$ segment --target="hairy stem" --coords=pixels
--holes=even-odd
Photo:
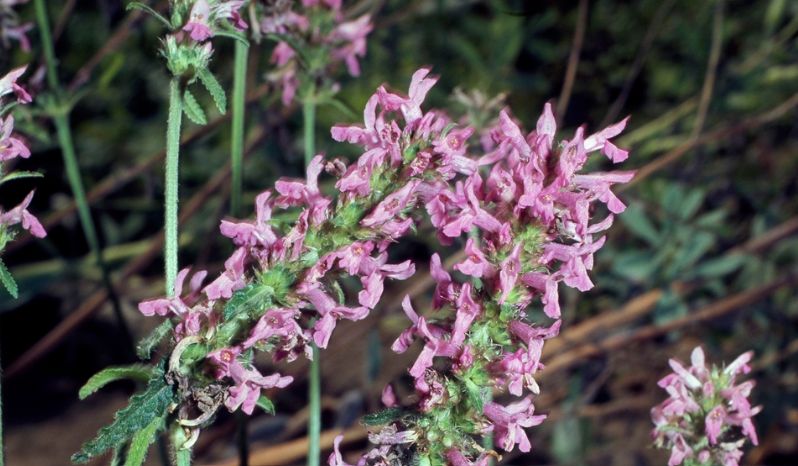
[[[170,93],[169,110],[167,126],[165,175],[165,238],[164,249],[165,271],[165,284],[167,296],[172,297],[174,293],[173,289],[178,269],[178,193],[179,171],[179,156],[182,108],[179,78],[172,78],[170,85]]]
[[[84,235],[98,265],[102,272],[102,281],[108,292],[111,299],[114,311],[124,338],[131,343],[127,346],[132,348],[132,338],[122,313],[121,306],[110,277],[110,271],[105,261],[91,213],[80,173],[69,120],[70,107],[64,102],[57,74],[57,65],[46,7],[43,0],[35,0],[36,16],[47,68],[47,78],[50,89],[56,100],[56,106],[52,116],[62,154],[68,181],[77,207],[79,218]]]
[[[320,356],[318,347],[312,342],[313,357],[309,367],[309,412],[308,431],[309,447],[307,459],[307,466],[318,466],[320,459],[321,411],[321,403]],[[307,167],[315,154],[315,98],[312,92],[303,100],[304,134],[305,166]]]
[[[232,107],[232,130],[231,153],[232,180],[231,203],[231,215],[237,217],[241,215],[243,175],[243,166],[242,168],[245,121],[245,109],[247,62],[249,46],[236,40]]]
[[[307,166],[315,155],[315,134],[314,130],[315,126],[315,120],[316,106],[313,94],[307,97],[303,102],[304,130],[304,139],[305,161],[305,165]]]
[[[0,362],[0,466],[4,466],[4,448],[3,433],[2,410],[2,366]]]

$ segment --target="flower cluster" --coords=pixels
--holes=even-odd
[[[366,54],[366,38],[372,29],[369,14],[350,21],[344,20],[341,0],[302,0],[300,12],[292,10],[292,4],[301,2],[276,2],[264,12],[260,27],[263,33],[278,41],[272,55],[272,62],[279,68],[272,74],[272,78],[281,84],[283,104],[288,105],[293,101],[298,92],[301,99],[307,98],[313,93],[323,92],[334,93],[337,86],[329,80],[330,68],[343,61],[351,76],[359,76],[360,70],[359,59]]]
[[[748,438],[754,445],[758,445],[758,438],[751,418],[760,411],[762,407],[752,407],[748,399],[754,386],[754,381],[747,381],[737,384],[737,376],[748,373],[752,352],[745,352],[724,368],[706,366],[704,353],[701,347],[696,347],[691,354],[691,366],[686,368],[682,363],[672,358],[669,362],[673,372],[659,381],[659,386],[668,392],[669,398],[652,409],[651,413],[655,428],[652,433],[657,447],[672,450],[667,466],[688,465],[710,465],[737,466],[742,456],[742,448]]]
[[[175,348],[170,359],[170,377],[180,386],[185,412],[201,411],[197,419],[182,419],[183,426],[199,426],[221,406],[250,413],[261,400],[262,389],[286,386],[292,379],[278,374],[263,376],[252,364],[255,351],[269,351],[275,360],[292,360],[303,354],[311,358],[311,341],[321,348],[326,347],[338,320],[363,320],[381,299],[385,279],[406,279],[416,271],[413,262],[387,263],[389,246],[416,226],[418,219],[412,215],[421,200],[429,201],[444,180],[448,159],[428,160],[424,168],[413,162],[413,155],[419,148],[428,146],[450,123],[444,116],[431,114],[423,117],[418,107],[434,81],[427,77],[428,69],[415,73],[409,98],[393,94],[382,88],[371,100],[364,113],[365,127],[342,127],[333,129],[334,138],[356,140],[369,147],[359,160],[348,166],[339,159],[328,161],[318,155],[309,163],[306,180],[279,179],[273,192],[267,190],[256,198],[256,218],[252,221],[222,221],[220,231],[238,247],[225,263],[225,271],[204,287],[205,272],[194,274],[188,294],[181,293],[188,270],[180,272],[173,297],[142,302],[138,308],[145,315],[171,316],[176,323],[174,330]],[[321,191],[319,177],[326,173],[336,178],[337,197],[330,197]],[[357,277],[362,285],[349,299],[340,283],[341,277]],[[286,209],[297,219],[290,225],[278,221],[271,215],[275,209]],[[403,122],[387,118],[402,108]],[[200,404],[198,400],[211,398],[216,402]],[[213,373],[211,381],[204,374]]]
[[[338,320],[362,320],[379,302],[386,279],[406,279],[416,271],[413,262],[387,263],[389,246],[427,220],[435,227],[442,244],[450,244],[469,232],[465,259],[453,268],[469,280],[457,282],[435,254],[430,264],[435,281],[434,317],[418,316],[407,297],[402,306],[413,324],[393,344],[395,352],[407,351],[415,339],[423,341],[423,350],[410,370],[418,397],[416,406],[394,407],[394,417],[380,416],[382,428],[371,437],[379,446],[362,459],[363,464],[403,464],[405,458],[415,457],[423,464],[485,464],[492,454],[483,450],[477,439],[491,431],[504,451],[531,449],[524,429],[540,423],[546,417],[535,414],[531,395],[540,392],[533,377],[539,368],[543,342],[559,332],[558,283],[585,290],[593,286],[586,274],[605,238],[593,238],[612,224],[612,214],[595,223],[589,211],[595,200],[606,204],[611,212],[620,213],[625,206],[609,191],[612,185],[630,180],[631,172],[578,174],[590,152],[601,151],[617,163],[627,155],[608,141],[623,129],[625,121],[585,138],[580,128],[571,141],[554,142],[555,124],[548,104],[536,130],[525,136],[505,110],[477,150],[468,150],[474,128],[454,123],[442,111],[422,111],[422,102],[436,81],[425,68],[414,73],[407,96],[380,87],[365,106],[363,125],[336,125],[331,131],[333,139],[361,146],[363,154],[351,164],[316,156],[308,166],[305,180],[282,179],[256,199],[256,218],[251,221],[223,221],[219,230],[237,246],[220,275],[203,287],[204,271],[194,275],[188,294],[181,294],[188,270],[180,273],[173,297],[142,302],[138,308],[146,315],[170,316],[176,324],[167,379],[179,388],[181,425],[198,430],[221,406],[250,413],[256,405],[269,406],[262,389],[287,386],[292,379],[275,373],[264,377],[252,364],[256,352],[267,352],[276,360],[312,357],[310,342],[326,348]],[[526,320],[526,307],[539,298],[552,323],[537,326]],[[504,389],[522,398],[505,406],[488,400],[492,390]],[[322,191],[320,177],[325,173],[334,177],[335,196]],[[356,277],[362,286],[346,290],[340,283],[343,277]],[[338,452],[331,457],[333,464],[343,464]],[[385,398],[392,405],[396,401],[387,390]],[[288,210],[274,217],[275,209]]]
[[[24,174],[10,174],[5,172],[3,164],[17,158],[28,158],[31,154],[24,140],[14,133],[14,117],[10,114],[3,115],[10,106],[3,101],[10,95],[15,95],[17,103],[25,104],[31,102],[31,96],[17,82],[27,68],[21,67],[11,71],[0,79],[0,184],[7,180],[29,176]],[[14,231],[10,228],[18,224],[36,237],[43,237],[47,235],[39,221],[27,209],[33,197],[34,192],[30,192],[20,204],[10,210],[4,211],[0,205],[0,252],[14,236]]]
[[[20,23],[19,16],[14,10],[14,6],[27,2],[27,0],[0,0],[0,46],[6,49],[10,48],[12,41],[17,41],[23,51],[30,51],[30,43],[26,35],[29,30],[33,28],[33,24],[29,22],[27,23]]]
[[[453,179],[454,171],[465,178],[438,188],[425,206],[442,244],[449,244],[467,234],[464,259],[453,267],[469,280],[457,282],[435,254],[431,259],[431,274],[437,284],[433,300],[434,313],[427,317],[419,316],[406,296],[402,307],[413,324],[394,341],[393,350],[402,353],[417,339],[424,347],[409,372],[415,381],[415,405],[395,409],[396,418],[371,438],[379,446],[361,459],[361,464],[395,465],[411,454],[422,464],[486,464],[496,453],[483,450],[479,438],[491,432],[500,449],[530,451],[531,445],[524,429],[541,423],[546,417],[535,413],[532,397],[540,392],[534,374],[543,367],[540,361],[544,341],[557,335],[560,327],[559,282],[584,292],[593,286],[587,273],[593,267],[593,254],[603,245],[605,237],[595,237],[612,225],[613,213],[621,213],[626,206],[611,193],[611,185],[630,181],[633,172],[579,174],[591,152],[600,151],[617,164],[629,155],[609,141],[624,129],[625,120],[587,137],[580,127],[572,139],[555,142],[556,123],[547,103],[535,130],[525,135],[506,110],[501,112],[497,123],[482,140],[481,153],[469,156],[466,143],[474,131],[470,128],[453,128],[434,137],[428,149],[418,152],[414,163],[422,166],[432,159],[447,160],[439,169],[444,179]],[[538,299],[551,323],[535,325],[527,319],[527,309]],[[594,202],[604,203],[612,213],[595,223],[590,214]],[[491,401],[491,393],[504,391],[521,398],[506,405]],[[343,465],[334,455],[330,464]]]
[[[233,35],[240,31],[246,30],[248,26],[239,13],[245,2],[244,0],[171,0],[171,16],[169,20],[162,17],[152,10],[147,10],[163,22],[171,32],[165,39],[161,52],[165,59],[170,70],[174,76],[186,76],[191,79],[208,66],[213,50],[210,39],[217,35]]]

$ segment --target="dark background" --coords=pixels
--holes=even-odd
[[[702,344],[712,362],[730,361],[744,350],[755,350],[753,400],[765,408],[755,419],[762,444],[748,452],[744,464],[793,465],[798,461],[798,410],[796,260],[798,253],[798,2],[789,0],[525,1],[366,0],[346,3],[352,14],[372,11],[375,23],[360,79],[342,76],[340,97],[356,115],[329,106],[319,109],[318,149],[334,156],[354,156],[352,147],[331,142],[328,131],[335,122],[357,121],[367,98],[381,82],[404,91],[413,71],[426,64],[442,77],[426,102],[460,116],[465,110],[452,96],[456,87],[491,98],[502,92],[513,113],[531,130],[545,102],[553,101],[567,138],[580,123],[593,130],[631,114],[630,125],[616,144],[632,151],[623,168],[639,168],[637,180],[620,195],[630,206],[613,227],[592,273],[596,288],[585,294],[562,292],[564,333],[548,346],[537,409],[551,414],[549,421],[529,432],[534,448],[530,455],[506,455],[506,465],[662,465],[668,456],[651,448],[649,408],[665,398],[655,381],[667,373],[667,357],[687,358],[692,347]],[[47,1],[53,23],[62,26],[56,45],[61,81],[79,97],[71,118],[83,180],[93,196],[92,211],[113,269],[125,321],[123,326],[106,300],[91,301],[103,286],[71,206],[71,197],[51,125],[36,106],[24,109],[17,126],[29,139],[35,155],[15,168],[42,171],[46,177],[3,186],[2,205],[14,206],[32,187],[38,190],[31,210],[48,223],[46,240],[20,240],[3,255],[23,290],[18,301],[0,293],[0,332],[7,461],[9,465],[60,465],[122,406],[134,387],[119,383],[80,403],[76,391],[89,376],[105,366],[131,361],[131,343],[158,323],[137,313],[137,302],[162,294],[160,251],[146,255],[162,226],[162,152],[165,134],[168,75],[157,51],[162,30],[157,21],[124,11],[122,1]],[[375,409],[384,383],[399,380],[399,393],[409,392],[403,375],[416,353],[394,356],[387,347],[406,323],[397,303],[408,289],[429,293],[423,274],[389,288],[380,308],[366,321],[340,327],[323,357],[325,429],[353,427],[352,453],[367,447],[357,426],[357,416]],[[182,134],[194,136],[181,152],[181,209],[192,213],[182,227],[181,265],[218,271],[231,246],[216,230],[228,210],[229,179],[221,175],[229,154],[229,121],[212,111],[208,119],[220,121],[203,128],[187,123]],[[251,49],[248,89],[256,93],[247,110],[247,136],[252,141],[245,169],[245,207],[279,176],[302,176],[301,117],[297,108],[282,108],[278,93],[265,84],[272,44],[264,41]],[[303,445],[291,442],[304,437],[305,375],[302,361],[287,369],[298,381],[276,395],[277,416],[257,415],[249,424],[253,450],[273,464],[302,464]],[[235,457],[235,421],[230,415],[202,434],[197,465]],[[220,37],[211,67],[227,89],[232,85],[232,43]],[[35,29],[31,54],[0,49],[0,71],[30,61],[32,73],[42,60]],[[400,247],[400,253],[420,259],[420,272],[436,241],[424,230]],[[42,357],[23,362],[34,346],[44,349]],[[33,20],[32,4],[18,7],[23,18]],[[58,338],[44,339],[54,329],[67,329]],[[155,452],[147,464],[161,464]],[[135,261],[135,273],[122,274]]]

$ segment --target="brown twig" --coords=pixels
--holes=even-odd
[[[642,70],[649,52],[657,36],[665,23],[665,19],[675,3],[675,0],[665,0],[660,5],[646,30],[646,34],[636,55],[633,63],[626,76],[621,91],[618,96],[613,102],[599,127],[604,127],[615,121],[618,117],[625,104],[634,83]]]
[[[698,137],[702,131],[711,100],[714,87],[716,81],[717,69],[720,58],[723,39],[724,0],[716,0],[714,13],[712,38],[707,67],[701,93],[696,119],[691,135],[692,138]]]
[[[249,457],[249,466],[281,466],[295,462],[306,457],[309,443],[307,436],[295,440],[252,451]],[[332,450],[334,438],[339,435],[344,435],[343,441],[344,445],[361,441],[367,438],[367,432],[362,426],[356,426],[343,431],[339,429],[333,429],[322,432],[320,439],[321,450]],[[204,465],[206,466],[238,466],[238,459],[232,459]]]
[[[771,110],[747,119],[742,122],[722,125],[710,132],[689,140],[638,169],[634,178],[628,183],[618,188],[619,193],[625,191],[648,177],[679,159],[694,148],[723,139],[736,133],[753,129],[762,126],[780,118],[798,106],[798,92],[780,105]]]
[[[556,113],[557,124],[559,125],[565,116],[572,93],[584,40],[588,16],[589,4],[588,0],[580,0],[577,13],[577,21],[572,45],[566,70],[564,82],[557,104]]]
[[[108,292],[104,288],[97,291],[84,301],[76,310],[72,312],[41,339],[12,363],[6,372],[5,377],[9,378],[13,377],[26,369],[40,358],[51,351],[70,333],[98,310],[108,297]],[[226,182],[230,175],[231,168],[229,162],[196,193],[187,202],[180,213],[179,224],[182,225],[201,208],[205,205],[206,200],[213,194]],[[161,253],[164,237],[162,231],[153,237],[150,247],[145,253],[131,261],[125,266],[115,284],[121,290],[126,280],[142,270]],[[265,136],[265,130],[260,129],[248,144],[247,153]]]
[[[605,339],[597,343],[588,343],[581,345],[554,358],[548,363],[542,376],[548,376],[561,370],[567,369],[588,358],[607,352],[620,349],[632,343],[647,340],[690,325],[717,318],[758,301],[768,296],[781,287],[795,283],[798,273],[792,272],[780,278],[755,288],[727,297],[701,309],[690,312],[687,316],[659,325],[654,324],[645,326],[628,333],[618,334]]]
[[[73,10],[76,4],[76,0],[67,0],[65,3],[57,20],[53,32],[53,40],[57,42],[64,31]]]

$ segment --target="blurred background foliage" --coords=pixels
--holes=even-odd
[[[319,150],[333,156],[356,156],[350,146],[333,143],[327,135],[332,123],[360,120],[361,108],[379,83],[403,90],[413,70],[428,64],[442,77],[427,102],[459,116],[502,94],[515,115],[531,129],[545,101],[553,101],[566,138],[581,123],[593,130],[631,114],[631,121],[618,145],[632,150],[625,168],[639,168],[637,180],[620,195],[630,206],[611,230],[592,274],[597,288],[586,294],[563,292],[565,333],[547,349],[539,410],[550,413],[550,421],[531,432],[535,449],[528,455],[508,454],[502,464],[627,465],[665,464],[666,457],[650,448],[648,408],[665,397],[655,382],[666,373],[668,356],[686,357],[694,345],[702,343],[713,360],[729,359],[748,348],[756,351],[754,399],[765,407],[756,422],[763,442],[747,456],[745,464],[794,465],[798,454],[798,302],[795,291],[798,253],[798,7],[795,0],[614,0],[546,1],[502,0],[363,0],[347,3],[352,15],[371,11],[375,24],[360,79],[342,78],[339,97],[346,107],[322,107],[318,115]],[[112,0],[49,1],[62,79],[75,103],[71,118],[82,173],[119,290],[125,320],[117,321],[102,295],[102,284],[74,213],[54,133],[42,106],[25,109],[18,126],[32,143],[35,154],[16,168],[42,171],[46,177],[3,187],[3,205],[13,205],[32,188],[38,189],[32,210],[48,222],[49,237],[40,241],[20,240],[4,257],[20,283],[21,299],[0,295],[0,319],[9,465],[67,464],[67,457],[124,402],[132,387],[123,386],[78,405],[76,390],[98,368],[131,360],[130,344],[155,325],[137,315],[136,302],[161,294],[161,259],[156,239],[162,228],[162,168],[168,77],[158,53],[160,25]],[[401,379],[408,361],[383,350],[404,324],[396,304],[407,289],[424,294],[424,276],[393,287],[379,314],[358,326],[344,326],[324,358],[325,429],[352,427],[361,413],[374,409],[384,382]],[[228,208],[229,122],[214,111],[206,128],[187,123],[181,163],[181,210],[190,214],[181,228],[181,265],[218,270],[230,246],[216,231]],[[283,108],[267,79],[272,44],[264,40],[250,50],[245,207],[279,176],[302,176],[301,121],[297,108]],[[249,433],[261,464],[301,464],[303,451],[288,441],[304,437],[304,370],[298,365],[290,370],[300,380],[277,396],[278,416],[252,419]],[[215,430],[203,434],[199,465],[234,457],[233,419],[223,419]],[[232,80],[232,42],[218,39],[212,68],[228,90]],[[0,70],[29,61],[34,77],[42,62],[34,32],[32,53],[0,49]],[[423,230],[401,253],[427,258],[436,240]],[[350,452],[366,447],[355,426]],[[23,19],[33,19],[32,4],[19,7]],[[594,169],[608,169],[606,160],[593,160]],[[209,96],[197,95],[209,109]]]

